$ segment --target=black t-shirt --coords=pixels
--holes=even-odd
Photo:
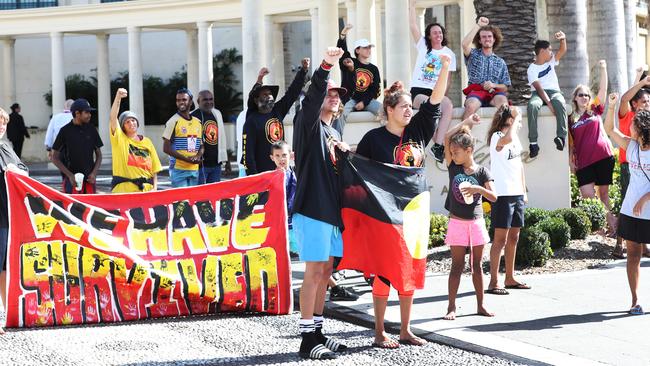
[[[405,166],[423,167],[425,159],[425,148],[435,132],[436,126],[441,116],[439,105],[433,105],[427,102],[422,104],[421,109],[412,118],[409,124],[405,128],[401,137],[393,134],[384,127],[379,127],[367,132],[359,143],[357,147],[356,153],[376,161]]]
[[[313,75],[311,84],[302,103],[302,108],[294,121],[294,127],[293,146],[296,158],[295,172],[297,177],[297,183],[293,211],[314,219],[342,228],[340,200],[340,190],[336,166],[336,159],[334,143],[341,140],[341,136],[343,125],[337,120],[330,126],[320,120],[320,110],[326,94],[327,79],[330,72],[318,68]]]
[[[61,160],[65,165],[73,174],[82,173],[86,176],[90,174],[95,164],[95,149],[102,147],[103,144],[96,128],[89,123],[78,125],[71,122],[60,129],[52,148],[66,155]]]
[[[448,166],[449,180],[449,189],[445,204],[445,208],[453,215],[462,219],[478,219],[483,217],[483,210],[481,205],[482,201],[482,195],[477,193],[473,197],[473,201],[470,205],[466,203],[460,190],[459,185],[464,182],[468,182],[469,184],[484,187],[485,183],[493,180],[488,169],[484,167],[479,167],[471,174],[465,174],[464,167],[453,162]]]
[[[342,84],[348,91],[348,95],[357,102],[363,102],[366,107],[372,99],[375,99],[379,96],[381,84],[381,79],[379,69],[373,63],[364,64],[348,52],[346,41],[339,38],[337,42],[337,46],[343,49],[345,53],[339,62],[341,68],[342,80]],[[354,70],[351,72],[344,66],[342,62],[346,58],[351,58],[354,64]]]
[[[199,109],[195,109],[191,114],[192,116],[197,118],[201,121],[203,129],[203,147],[204,145],[203,164],[206,167],[216,167],[219,163],[219,158],[218,154],[219,152],[218,145],[219,127],[215,116],[210,112],[205,112]]]

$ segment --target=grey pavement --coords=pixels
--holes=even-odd
[[[447,274],[427,274],[425,289],[415,291],[412,324],[416,333],[432,341],[526,363],[537,363],[559,365],[646,365],[650,364],[650,315],[634,316],[626,314],[631,302],[624,260],[620,260],[605,268],[554,274],[522,275],[517,278],[533,286],[532,290],[510,290],[510,296],[485,295],[485,307],[497,314],[493,319],[476,315],[476,301],[470,275],[466,274],[462,276],[457,303],[457,319],[453,321],[442,320],[447,308]],[[352,286],[361,296],[357,302],[327,302],[327,312],[332,316],[371,326],[373,318],[371,290],[360,275],[343,280],[342,285]],[[640,304],[650,311],[650,260],[643,258],[641,266]],[[399,300],[392,290],[386,317],[394,331],[399,329]],[[301,263],[294,263],[294,278],[301,278]]]

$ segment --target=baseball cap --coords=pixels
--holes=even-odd
[[[347,94],[347,90],[346,88],[337,86],[335,82],[331,79],[328,79],[327,88],[328,93],[331,90],[335,90],[338,92],[339,96],[340,97],[341,97]]]
[[[81,98],[75,100],[70,107],[70,112],[74,115],[76,111],[96,111],[96,109],[91,107],[89,103],[86,99]]]
[[[368,39],[360,39],[356,41],[354,45],[354,49],[361,47],[374,47],[374,44],[371,44]]]

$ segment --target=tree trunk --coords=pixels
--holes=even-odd
[[[635,49],[637,40],[636,39],[637,28],[636,11],[637,11],[636,6],[637,0],[624,0],[624,16],[625,28],[626,50],[627,64],[628,86],[630,87],[635,84],[636,80],[634,80],[636,74],[635,69],[638,67],[637,62]]]
[[[546,0],[547,4],[547,12],[549,33],[548,40],[552,42],[555,49],[560,46],[554,40],[554,33],[561,30],[566,34],[568,51],[562,59],[560,64],[556,69],[560,87],[568,103],[570,104],[570,95],[574,88],[579,84],[587,84],[589,81],[589,60],[587,50],[587,41],[586,37],[587,27],[587,11],[586,0]]]
[[[504,0],[474,0],[474,6],[478,17],[483,16],[489,18],[491,24],[500,28],[504,37],[502,44],[494,53],[503,58],[508,66],[512,85],[509,89],[509,98],[513,104],[520,105],[526,104],[530,94],[530,87],[527,82],[527,69],[534,58],[534,44],[536,40],[536,0],[520,0],[516,2]]]
[[[587,9],[589,24],[587,39],[587,43],[589,50],[589,64],[592,68],[592,86],[596,85],[597,89],[598,77],[597,66],[598,60],[603,59],[607,60],[607,68],[609,79],[609,90],[621,93],[626,91],[628,86],[625,27],[624,6],[622,1],[600,0],[589,0]]]

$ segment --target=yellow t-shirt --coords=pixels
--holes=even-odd
[[[143,136],[141,141],[133,140],[126,136],[122,129],[118,127],[110,136],[112,155],[112,163],[113,175],[129,179],[144,178],[149,179],[162,170],[161,164],[154,146],[149,138]],[[136,184],[129,182],[124,182],[115,186],[111,192],[116,193],[140,192],[141,191]],[[154,186],[145,182],[143,191],[150,191]]]
[[[200,148],[202,143],[202,125],[200,120],[195,117],[191,117],[188,121],[178,114],[174,114],[166,123],[166,127],[163,133],[163,137],[171,142],[172,148],[185,157],[196,155]],[[198,170],[198,164],[193,164],[170,157],[170,167],[179,170],[190,170],[194,171]]]

